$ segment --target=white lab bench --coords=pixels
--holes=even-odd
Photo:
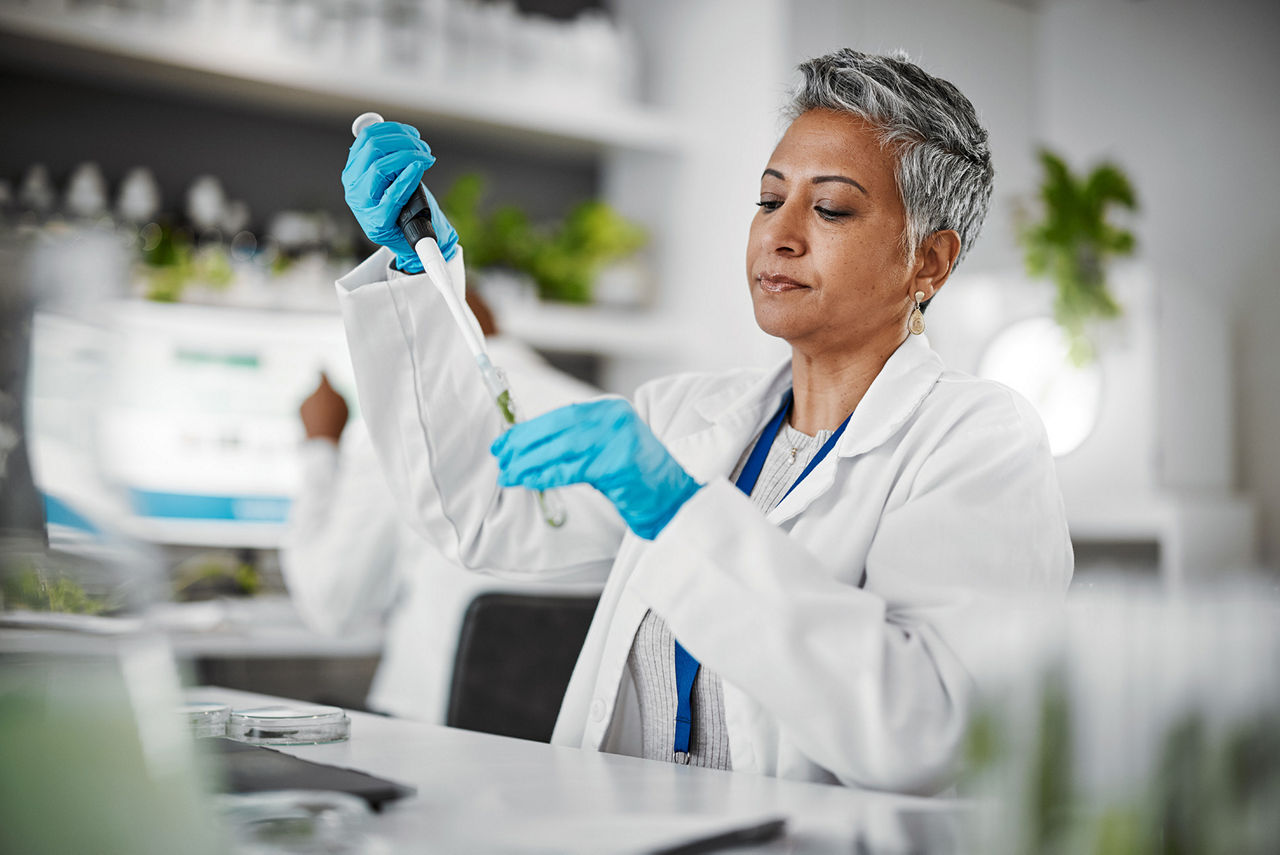
[[[894,795],[684,766],[537,743],[350,711],[351,737],[342,743],[278,748],[306,760],[359,770],[417,788],[415,794],[386,806],[369,824],[379,852],[653,852],[724,827],[777,817],[788,819],[785,837],[734,851],[783,852],[964,852],[963,832],[973,808],[959,801]],[[202,687],[188,691],[189,698],[227,703],[233,707],[255,706],[281,699],[213,687]]]

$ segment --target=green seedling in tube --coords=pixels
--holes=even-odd
[[[516,405],[512,398],[503,372],[492,364],[487,357],[476,360],[488,387],[494,394],[495,402],[504,421],[508,427],[515,425],[518,421]],[[566,511],[561,501],[555,494],[544,491],[536,491],[538,504],[548,525],[558,528],[565,523],[567,516]]]

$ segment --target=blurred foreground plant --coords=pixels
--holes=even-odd
[[[1203,712],[1194,708],[1173,719],[1158,736],[1155,763],[1141,783],[1126,790],[1114,790],[1102,797],[1087,792],[1072,758],[1079,735],[1063,670],[1053,666],[1042,675],[1029,744],[1018,734],[1018,723],[995,705],[981,710],[972,720],[966,740],[963,788],[972,795],[995,795],[1003,807],[994,839],[982,839],[983,852],[1007,854],[1074,855],[1270,855],[1280,836],[1280,709],[1265,709],[1222,726],[1212,726]]]
[[[111,603],[107,600],[89,595],[81,584],[64,575],[50,575],[32,562],[23,569],[10,568],[5,574],[0,592],[0,606],[6,609],[75,614],[98,615],[110,609]]]
[[[1091,361],[1095,352],[1086,332],[1090,321],[1117,317],[1122,311],[1106,285],[1106,264],[1109,259],[1133,254],[1136,244],[1133,232],[1108,222],[1109,211],[1115,206],[1134,211],[1138,206],[1130,182],[1119,167],[1105,162],[1083,177],[1073,174],[1062,158],[1043,148],[1038,154],[1044,173],[1038,196],[1043,206],[1041,219],[1022,223],[1018,233],[1028,274],[1036,278],[1049,278],[1057,287],[1053,313],[1068,337],[1070,361],[1079,366]]]

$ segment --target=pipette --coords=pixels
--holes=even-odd
[[[425,272],[442,297],[475,360],[488,390],[508,427],[517,423],[517,411],[504,373],[490,361],[484,342],[463,305],[463,301],[454,289],[431,222],[431,214],[423,186],[418,187],[397,218],[397,223],[422,262]],[[537,499],[545,520],[552,528],[564,525],[566,513],[562,502],[553,492],[537,491]],[[351,131],[355,137],[367,126],[385,121],[377,112],[367,112],[354,119]]]

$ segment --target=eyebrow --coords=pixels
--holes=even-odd
[[[810,182],[816,184],[830,182],[835,182],[846,183],[856,188],[868,196],[870,196],[869,192],[861,184],[854,180],[845,176],[837,175],[824,175],[814,177]],[[771,175],[781,180],[786,180],[784,175],[775,169],[767,168],[762,175]]]

